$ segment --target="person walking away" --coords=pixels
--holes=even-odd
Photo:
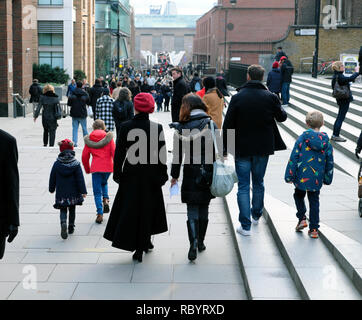
[[[148,82],[147,79],[144,79],[143,84],[141,86],[141,92],[146,93],[150,93],[151,91],[151,89],[149,85],[148,86]]]
[[[106,128],[107,132],[115,130],[114,129],[114,121],[112,113],[114,100],[109,96],[110,93],[108,88],[104,88],[106,89],[103,89],[103,96],[97,100],[96,108],[96,112],[97,118],[95,119],[100,119],[104,121]]]
[[[161,90],[158,92],[156,92],[156,97],[155,101],[157,105],[157,112],[163,111],[163,96],[161,92]]]
[[[55,94],[53,85],[46,84],[43,90],[43,94],[39,100],[39,104],[35,112],[34,117],[34,123],[39,116],[41,110],[43,109],[42,114],[42,123],[44,131],[43,134],[43,141],[44,147],[47,147],[49,141],[49,146],[53,147],[55,143],[56,131],[58,126],[56,116],[56,109],[60,102],[59,97]]]
[[[275,61],[273,64],[273,69],[269,72],[267,80],[267,86],[270,92],[275,93],[278,97],[280,100],[280,95],[282,88],[282,77],[281,72],[279,68],[279,62]]]
[[[281,105],[279,100],[276,95],[270,92],[262,83],[265,71],[260,65],[252,65],[248,67],[247,77],[248,81],[237,94],[232,97],[223,125],[224,153],[224,157],[229,153],[234,154],[236,172],[238,177],[238,192],[237,197],[239,209],[239,221],[241,225],[236,231],[245,236],[251,236],[251,215],[254,224],[257,224],[262,215],[264,204],[264,177],[270,155],[279,150],[286,150],[286,146],[281,137],[275,121],[282,122],[286,121],[287,115]],[[228,137],[227,131],[231,129],[235,130],[233,137],[235,140],[235,151]],[[252,177],[252,209],[250,202],[250,177]]]
[[[69,98],[75,89],[76,87],[76,83],[75,79],[72,79],[70,85],[69,83],[67,91],[66,96]]]
[[[140,89],[133,80],[131,80],[128,87],[132,94],[132,101],[134,100],[135,96],[141,92]]]
[[[83,137],[88,135],[87,126],[87,106],[91,103],[88,95],[82,88],[82,82],[78,81],[76,85],[78,86],[74,91],[72,95],[68,99],[67,105],[71,107],[70,111],[70,115],[72,118],[72,126],[73,132],[72,136],[74,147],[77,147],[78,141],[78,132],[79,124],[81,125],[83,133]]]
[[[229,96],[228,88],[227,87],[227,83],[225,79],[221,73],[218,73],[216,77],[216,86],[225,98]]]
[[[166,83],[164,83],[161,88],[161,91],[164,98],[164,110],[165,112],[169,112],[170,98],[171,100],[172,94],[172,90],[170,86]]]
[[[215,153],[210,127],[211,118],[207,113],[207,107],[200,97],[194,94],[188,94],[183,98],[180,116],[180,122],[172,123],[170,127],[176,129],[174,135],[174,144],[173,148],[174,152],[171,173],[172,178],[171,182],[171,186],[175,185],[179,179],[183,158],[186,159],[183,168],[183,179],[181,189],[181,197],[182,203],[187,203],[187,227],[190,246],[188,254],[188,258],[191,262],[197,258],[197,249],[200,252],[206,249],[204,241],[208,225],[209,206],[210,202],[214,197],[210,191]],[[195,145],[200,146],[198,150],[191,152]],[[202,168],[205,172],[205,176],[200,175]]]
[[[128,77],[129,76],[126,76],[123,78],[122,87],[127,87],[128,89],[130,82],[130,81]]]
[[[202,89],[202,81],[197,72],[195,72],[193,78],[190,83],[191,92],[195,93],[200,90]]]
[[[103,214],[110,211],[109,205],[108,184],[109,175],[113,172],[113,163],[115,148],[115,144],[113,138],[113,133],[111,132],[106,133],[105,128],[106,130],[105,124],[103,120],[97,119],[93,124],[93,132],[84,138],[85,146],[82,153],[82,161],[86,174],[92,174],[92,184],[95,203],[97,212],[96,223],[101,224],[103,221]],[[90,156],[92,156],[91,167],[89,164]]]
[[[292,64],[285,55],[281,59],[281,65],[282,85],[282,91],[281,91],[283,106],[286,107],[288,106],[290,98],[290,85],[292,82],[292,76],[294,72],[294,68]]]
[[[74,234],[76,211],[76,206],[82,205],[87,194],[85,182],[82,170],[79,161],[75,159],[74,145],[72,141],[68,139],[65,139],[58,143],[60,149],[60,153],[52,168],[49,181],[49,192],[52,193],[56,192],[54,208],[60,210],[61,235],[62,239],[67,239],[69,234]],[[68,233],[67,230],[67,214],[69,211],[69,216]]]
[[[0,129],[0,147],[2,151],[0,155],[0,161],[2,170],[0,172],[0,198],[3,210],[0,211],[0,261],[3,257],[5,252],[6,238],[8,243],[11,243],[18,234],[18,228],[20,224],[19,213],[19,181],[18,158],[18,151],[16,139],[6,132]]]
[[[100,79],[96,79],[95,82],[94,86],[90,89],[89,98],[90,96],[90,104],[92,108],[93,116],[94,119],[97,119],[96,114],[96,108],[97,100],[103,95],[103,91],[104,89],[102,85],[102,83]]]
[[[113,91],[112,95],[111,95],[114,100],[117,100],[119,95],[119,93],[122,87],[122,83],[123,82],[119,81],[117,82],[117,86]]]
[[[112,113],[116,128],[117,138],[117,140],[120,134],[120,127],[123,122],[130,120],[134,117],[134,110],[132,100],[132,95],[129,89],[127,88],[122,88],[119,93],[119,95],[118,99],[114,102],[113,106]]]
[[[189,88],[186,83],[183,77],[183,73],[181,69],[177,68],[173,68],[172,70],[171,68],[171,73],[173,80],[173,91],[171,105],[171,110],[172,122],[178,122],[179,120],[180,109],[181,107],[183,97],[188,93],[189,93]]]
[[[29,93],[31,96],[29,102],[30,103],[32,103],[33,107],[33,115],[36,109],[37,109],[40,97],[42,93],[42,90],[39,84],[37,79],[34,79],[32,84],[29,89]]]
[[[203,99],[206,93],[205,83],[204,82],[205,78],[203,78],[202,82],[203,86],[204,87],[200,90],[196,92],[196,96],[197,95],[202,99]]]
[[[333,148],[326,133],[319,131],[324,124],[323,114],[317,111],[312,111],[307,114],[306,119],[306,123],[309,129],[302,134],[297,140],[290,157],[285,173],[285,182],[294,184],[295,188],[294,198],[297,210],[298,223],[295,230],[299,232],[308,227],[306,213],[307,212],[304,200],[307,193],[310,208],[309,217],[310,222],[308,235],[315,239],[319,237],[319,195],[323,184],[328,185],[332,184],[334,163],[333,158]]]
[[[274,58],[274,61],[278,62],[282,59],[281,58],[285,56],[286,58],[287,56],[283,50],[282,47],[278,47],[277,50],[277,52]]]
[[[223,117],[222,113],[224,108],[224,98],[222,94],[216,86],[216,80],[212,77],[208,77],[204,79],[205,89],[206,93],[202,101],[206,104],[208,110],[208,114],[211,118],[216,124],[218,129],[221,129],[222,125]]]
[[[116,89],[117,86],[115,81],[112,79],[110,84],[110,88],[109,88],[111,96],[112,96],[114,89]]]
[[[135,115],[131,120],[123,123],[120,128],[120,133],[117,143],[114,162],[114,172],[113,179],[119,185],[118,190],[105,232],[103,237],[112,242],[112,246],[121,249],[134,252],[133,259],[142,262],[143,252],[147,252],[152,249],[151,236],[157,234],[163,233],[168,230],[162,186],[168,181],[167,166],[167,158],[163,127],[159,124],[149,121],[149,114],[154,113],[155,105],[153,97],[147,93],[141,93],[136,96],[134,101]],[[138,156],[132,151],[139,142],[127,138],[132,130],[140,130],[145,133],[145,141],[146,145],[142,146],[145,158],[139,161]],[[152,148],[151,141],[158,141],[158,147]]]
[[[330,140],[337,142],[345,142],[348,141],[340,136],[340,132],[347,113],[349,109],[350,103],[354,101],[350,85],[350,82],[354,82],[359,75],[359,67],[355,68],[355,72],[351,77],[347,77],[343,74],[345,70],[343,62],[339,61],[335,61],[332,66],[334,73],[332,81],[332,88],[334,91],[337,80],[340,86],[348,86],[349,96],[350,97],[341,99],[336,99],[339,109],[338,113],[333,129],[333,134]]]

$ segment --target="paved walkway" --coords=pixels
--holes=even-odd
[[[186,206],[181,204],[180,197],[169,198],[169,182],[164,188],[164,195],[167,208],[169,231],[154,238],[155,251],[144,256],[144,262],[140,264],[133,262],[131,253],[112,248],[109,242],[102,237],[107,222],[108,214],[103,225],[97,225],[94,221],[96,216],[90,175],[86,176],[88,194],[84,206],[77,207],[76,232],[65,241],[60,238],[59,211],[53,208],[54,196],[48,193],[48,181],[51,167],[58,154],[58,148],[42,148],[42,133],[41,118],[35,125],[29,117],[16,119],[0,118],[0,127],[17,137],[19,152],[19,165],[21,184],[20,217],[21,225],[18,236],[12,244],[8,244],[4,259],[0,261],[0,299],[144,299],[213,299],[217,300],[232,299],[246,299],[243,282],[222,199],[213,200],[210,207],[210,224],[206,238],[207,250],[199,255],[195,263],[189,263],[187,258],[188,244],[186,221]],[[162,123],[164,127],[168,149],[173,148],[170,144],[172,132],[168,127],[170,113],[152,114],[152,118]],[[71,138],[71,119],[67,118],[60,121],[56,140]],[[116,196],[117,184],[110,178],[109,185],[111,200]],[[80,161],[83,144],[80,131],[80,147],[75,149],[77,157]],[[32,279],[37,280],[35,289],[30,287]],[[88,128],[92,124],[88,119]]]

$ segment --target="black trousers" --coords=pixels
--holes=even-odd
[[[66,223],[67,219],[67,211],[69,211],[69,225],[73,225],[74,227],[76,213],[76,209],[75,206],[71,206],[67,208],[65,207],[60,209],[60,219],[61,223]]]
[[[44,147],[48,145],[48,139],[49,141],[49,146],[52,147],[53,147],[55,143],[56,129],[48,129],[44,127],[43,138]]]

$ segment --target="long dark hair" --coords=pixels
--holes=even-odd
[[[183,97],[179,116],[180,122],[186,122],[190,120],[191,112],[191,111],[196,109],[200,109],[206,112],[207,114],[208,110],[208,109],[206,105],[198,95],[191,93]]]
[[[216,80],[212,77],[208,77],[203,79],[203,84],[205,88],[205,94],[210,93],[216,91],[216,92],[220,99],[224,98],[223,97],[222,93],[220,91],[216,86]]]

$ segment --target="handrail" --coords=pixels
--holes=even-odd
[[[19,104],[23,109],[23,116],[25,119],[26,115],[26,107],[27,105],[23,98],[21,97],[19,93],[13,93],[11,94],[13,97],[13,110],[14,118],[18,117],[17,116],[17,104]]]

